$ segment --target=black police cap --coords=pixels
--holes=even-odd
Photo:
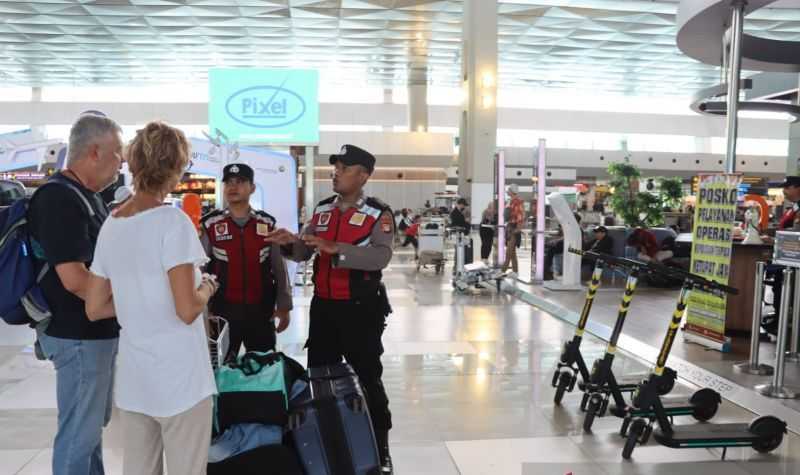
[[[223,169],[223,176],[222,181],[225,182],[229,179],[233,177],[238,177],[246,180],[252,182],[254,181],[254,173],[253,169],[249,166],[245,164],[241,163],[235,163],[227,165]]]
[[[330,154],[329,163],[333,166],[336,162],[340,162],[347,166],[356,165],[361,165],[365,167],[370,174],[374,171],[376,159],[372,154],[354,145],[347,144],[342,146],[340,153],[331,155]]]
[[[800,187],[800,176],[786,176],[784,181],[780,183],[777,187],[784,188],[789,186]]]

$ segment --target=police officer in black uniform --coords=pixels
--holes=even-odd
[[[375,157],[368,152],[352,145],[344,145],[339,155],[331,155],[330,163],[335,166],[333,189],[338,194],[320,202],[298,236],[282,228],[270,234],[266,241],[283,245],[284,254],[296,261],[304,261],[314,255],[314,296],[311,303],[308,346],[310,367],[339,363],[343,356],[357,374],[365,393],[377,440],[383,473],[392,474],[392,466],[388,443],[388,432],[392,426],[388,400],[382,381],[383,368],[380,359],[383,349],[381,340],[386,318],[391,311],[381,279],[381,272],[391,261],[395,223],[390,208],[378,199],[364,196],[363,189],[374,169]]]

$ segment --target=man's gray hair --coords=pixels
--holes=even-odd
[[[80,116],[72,126],[70,132],[66,165],[74,164],[84,158],[89,146],[110,133],[121,133],[122,129],[116,122],[109,118],[104,116],[92,113],[87,113]]]

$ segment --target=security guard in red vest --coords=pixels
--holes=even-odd
[[[210,303],[211,313],[225,317],[228,322],[230,347],[225,360],[235,359],[243,342],[247,351],[266,351],[274,349],[276,341],[276,328],[273,319],[278,319],[277,333],[288,328],[292,306],[291,290],[284,261],[278,246],[265,242],[264,238],[275,229],[275,218],[263,211],[250,208],[249,200],[255,190],[253,169],[247,165],[237,163],[228,165],[223,170],[223,190],[227,208],[209,213],[201,219],[201,240],[210,259],[207,271],[216,275],[221,287]]]
[[[793,203],[792,207],[786,210],[779,220],[777,230],[794,230],[798,224],[798,219],[800,219],[800,177],[796,176],[786,176],[785,180],[777,186],[782,187],[785,200]],[[780,304],[782,293],[784,265],[770,264],[766,268],[766,275],[768,280],[772,280],[773,300],[773,306],[774,312],[765,315],[762,319],[762,326],[767,333],[777,334],[778,320],[778,316],[780,312]],[[774,242],[772,236],[762,236],[763,241],[770,244]]]
[[[381,272],[391,261],[394,230],[394,221],[390,208],[378,199],[364,196],[363,189],[374,169],[376,159],[370,153],[352,145],[344,145],[339,155],[331,155],[330,162],[334,166],[333,189],[338,194],[319,202],[299,237],[284,229],[271,233],[267,240],[282,245],[286,255],[297,261],[307,260],[314,254],[314,296],[310,305],[309,351],[308,358],[310,367],[338,363],[343,356],[356,372],[365,391],[379,449],[383,473],[392,474],[392,466],[388,445],[388,432],[392,425],[387,396],[381,379],[383,370],[380,359],[383,349],[381,340],[386,318],[391,311],[381,279]]]

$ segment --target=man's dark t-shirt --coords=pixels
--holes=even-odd
[[[36,192],[29,208],[30,231],[38,251],[43,253],[51,268],[40,284],[53,316],[46,331],[47,335],[58,338],[91,340],[118,338],[119,328],[116,319],[107,319],[91,323],[86,314],[84,301],[64,288],[55,269],[56,265],[71,262],[84,262],[90,268],[100,228],[108,215],[106,206],[98,193],[94,193],[62,173],[57,173],[50,179],[70,183],[81,192],[94,210],[94,216],[90,216],[85,203],[74,190],[64,185],[51,184]]]

